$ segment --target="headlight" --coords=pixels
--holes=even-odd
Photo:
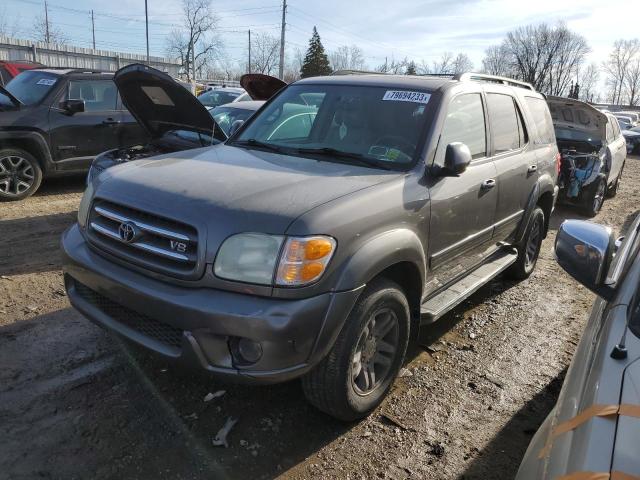
[[[89,183],[86,188],[81,200],[78,211],[78,223],[83,230],[86,226],[89,210],[94,193],[94,188],[92,183]]]
[[[333,238],[326,236],[312,236],[310,237],[293,237],[287,239],[279,264],[276,280],[276,285],[287,286],[301,286],[309,284],[319,279],[324,272],[335,250],[336,243]]]
[[[253,233],[244,233],[229,237],[221,246],[217,255],[214,266],[214,272],[216,276],[225,279],[258,284],[271,285],[281,246],[284,237]]]
[[[335,250],[336,244],[334,239],[328,236],[288,237],[278,236],[254,233],[244,233],[229,237],[221,246],[214,263],[214,272],[216,276],[224,279],[264,285],[273,285],[275,276],[275,284],[281,286],[303,286],[318,280],[324,272]],[[281,248],[284,241],[284,248]]]

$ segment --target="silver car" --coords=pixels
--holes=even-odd
[[[621,241],[614,241],[610,228],[585,221],[567,220],[561,225],[556,241],[556,253],[559,264],[574,278],[598,295],[585,330],[565,379],[557,404],[533,438],[517,474],[517,480],[540,479],[640,479],[640,215]]]

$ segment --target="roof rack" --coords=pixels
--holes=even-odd
[[[452,77],[454,80],[463,81],[481,81],[506,85],[522,88],[535,91],[535,88],[529,83],[510,78],[486,74],[474,73],[467,72],[465,73],[457,74]]]
[[[386,73],[384,72],[361,70],[343,69],[345,70],[337,70],[331,73],[330,76],[351,75],[367,75],[371,74],[382,75],[386,75]]]

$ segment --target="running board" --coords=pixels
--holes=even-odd
[[[460,280],[432,298],[428,300],[421,305],[421,323],[426,324],[433,323],[449,311],[455,307],[509,267],[517,260],[517,253],[513,251],[502,251],[494,259],[484,264]]]

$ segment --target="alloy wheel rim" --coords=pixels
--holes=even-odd
[[[601,181],[598,186],[596,193],[594,197],[593,206],[593,211],[598,212],[601,208],[604,197],[605,191],[605,187],[604,182]]]
[[[525,257],[526,265],[529,267],[534,263],[537,257],[537,254],[541,237],[540,219],[538,215],[534,220],[525,249]]]
[[[399,338],[399,321],[394,311],[389,308],[381,308],[372,313],[360,335],[354,354],[352,358],[350,376],[353,388],[358,395],[365,396],[371,393],[387,380],[398,348]]]
[[[16,196],[21,194],[28,190],[33,184],[35,177],[34,169],[30,162],[22,156],[11,155],[0,158],[0,193],[9,196]]]

